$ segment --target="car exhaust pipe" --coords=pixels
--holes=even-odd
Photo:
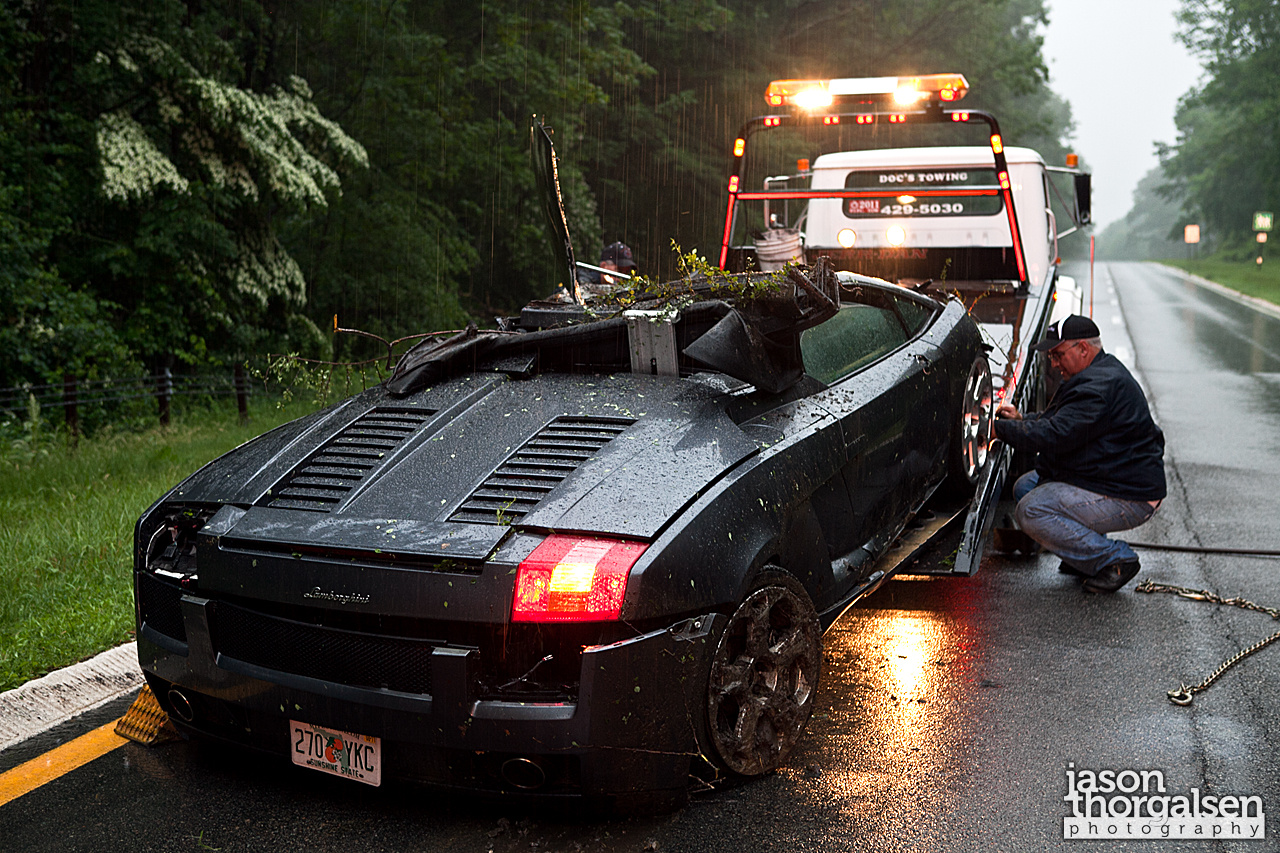
[[[533,759],[521,757],[506,760],[501,767],[501,775],[504,781],[513,786],[522,790],[534,790],[542,786],[546,781],[546,774],[540,763]]]
[[[190,723],[194,720],[195,714],[194,707],[188,698],[180,691],[176,688],[171,688],[168,692],[167,697],[173,709],[174,715],[184,722]]]

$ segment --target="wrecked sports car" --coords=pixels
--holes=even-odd
[[[820,677],[823,632],[850,604],[886,579],[875,562],[937,489],[972,490],[985,456],[991,380],[977,329],[962,306],[818,264],[771,274],[691,277],[653,292],[631,292],[626,307],[534,304],[499,328],[424,343],[404,354],[388,382],[253,440],[201,469],[148,509],[136,526],[135,581],[140,659],[148,684],[167,713],[184,732],[255,747],[300,765],[375,785],[390,777],[492,792],[591,796],[630,806],[680,802],[691,774],[750,778],[784,763],[807,723]]]

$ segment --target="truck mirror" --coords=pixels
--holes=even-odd
[[[1074,175],[1075,217],[1077,225],[1082,226],[1091,223],[1091,174],[1078,174]]]

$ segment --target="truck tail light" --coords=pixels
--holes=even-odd
[[[555,622],[616,620],[619,616],[630,569],[648,547],[645,543],[554,534],[541,542],[517,569],[512,615],[512,622]]]

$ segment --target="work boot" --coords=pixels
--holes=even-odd
[[[1139,571],[1140,565],[1137,559],[1109,564],[1104,567],[1094,576],[1084,581],[1083,588],[1089,593],[1113,593],[1121,588],[1134,578]]]

